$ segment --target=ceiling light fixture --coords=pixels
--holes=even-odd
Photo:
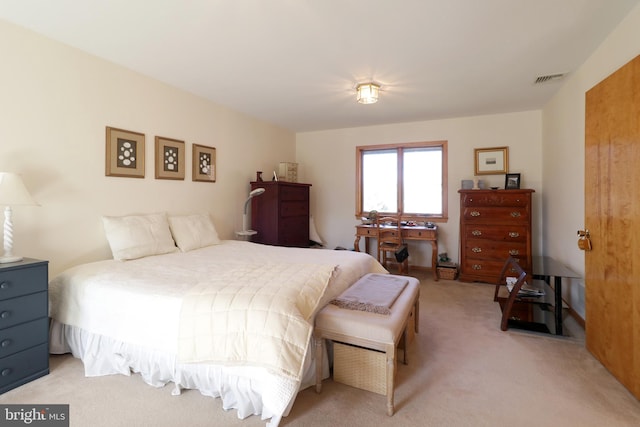
[[[362,84],[358,84],[357,89],[357,99],[358,103],[365,104],[372,104],[377,102],[378,100],[380,85],[373,83],[364,83]]]

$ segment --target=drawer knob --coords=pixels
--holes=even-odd
[[[10,368],[4,368],[0,373],[3,376],[8,376],[12,373],[12,369]]]
[[[480,212],[478,211],[474,211],[470,212],[470,214],[472,217],[476,217],[480,216]]]
[[[482,248],[478,247],[474,247],[473,249],[472,247],[472,252],[476,253],[480,253],[482,252]]]
[[[472,267],[475,270],[481,270],[482,266],[478,264],[473,264]]]
[[[517,232],[509,232],[509,237],[515,238],[520,236],[521,235]]]
[[[521,213],[517,211],[513,211],[515,212],[511,212],[511,216],[515,218],[520,217],[521,215]]]
[[[12,343],[13,342],[9,339],[4,339],[0,344],[0,345],[2,348],[6,348],[10,346]]]
[[[483,233],[479,230],[474,230],[470,233],[474,236],[481,236],[482,234]]]
[[[2,311],[4,312],[0,313],[0,318],[4,319],[8,319],[11,315],[11,312],[7,311]]]
[[[9,289],[10,287],[10,283],[6,281],[2,281],[4,282],[0,283],[0,289],[4,290],[5,289]]]
[[[509,254],[513,256],[519,255],[519,250],[515,249],[511,249],[510,251],[509,249]]]

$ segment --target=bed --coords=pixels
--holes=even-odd
[[[82,360],[86,376],[138,373],[150,385],[158,387],[173,383],[172,394],[179,395],[183,389],[195,389],[204,395],[221,398],[224,410],[236,409],[239,419],[258,414],[270,426],[277,426],[289,412],[299,391],[313,384],[315,370],[312,329],[315,313],[366,273],[386,271],[372,256],[360,252],[267,246],[244,241],[220,240],[207,214],[177,217],[155,214],[151,215],[103,218],[114,259],[84,264],[66,270],[50,281],[50,353],[70,353]]]

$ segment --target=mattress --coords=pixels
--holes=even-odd
[[[130,261],[105,260],[73,267],[50,281],[51,349],[53,353],[70,352],[83,361],[86,376],[139,373],[148,384],[158,387],[173,383],[173,394],[179,394],[181,389],[198,389],[202,394],[222,398],[224,409],[236,409],[240,418],[256,414],[269,421],[268,425],[277,425],[290,409],[299,390],[313,383],[314,364],[311,338],[306,339],[300,358],[299,375],[287,375],[270,365],[257,360],[238,361],[220,360],[186,363],[179,357],[179,346],[181,313],[185,296],[208,281],[233,282],[235,272],[242,272],[262,266],[266,271],[274,266],[331,266],[331,276],[318,299],[307,304],[304,317],[312,326],[315,313],[364,275],[371,272],[385,273],[384,268],[370,255],[359,252],[277,247],[232,240],[192,251],[152,256]]]

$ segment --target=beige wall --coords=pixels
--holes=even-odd
[[[4,22],[0,21],[0,51],[3,57],[0,72],[0,171],[18,172],[40,207],[14,207],[14,253],[24,256],[50,260],[50,275],[77,263],[111,257],[100,219],[101,215],[118,215],[164,211],[175,214],[207,211],[211,214],[222,238],[234,238],[233,231],[241,228],[242,208],[256,170],[272,171],[280,161],[295,161],[295,137],[293,133],[253,119],[84,53]],[[146,137],[146,177],[142,179],[105,177],[105,125],[144,133]],[[186,181],[154,180],[154,137],[158,135],[187,141]],[[217,147],[217,183],[191,182],[191,147],[193,143]]]
[[[543,109],[543,185],[546,190],[543,196],[544,216],[543,243],[544,251],[572,268],[584,277],[584,253],[578,250],[576,240],[576,231],[588,226],[584,221],[584,164],[585,92],[640,53],[640,6],[636,6],[581,67],[570,75],[561,89]],[[573,305],[584,317],[584,284],[582,279],[574,282],[566,289]]]
[[[539,200],[542,189],[541,115],[539,111],[524,112],[397,124],[303,133],[297,134],[296,150],[301,179],[311,184],[311,207],[319,234],[327,241],[329,247],[342,246],[353,249],[354,225],[360,222],[355,217],[355,147],[361,145],[443,140],[448,140],[448,166],[449,220],[445,223],[439,223],[439,245],[445,248],[451,258],[458,261],[459,197],[457,191],[461,185],[461,179],[474,179],[474,148],[509,146],[509,172],[521,173],[521,188],[534,188],[534,218],[541,219],[541,206]],[[416,244],[410,242],[411,264],[430,266],[431,250],[429,244]],[[504,187],[504,175],[480,176],[490,186]],[[536,236],[541,236],[542,222],[534,219],[534,231]],[[534,253],[539,252],[539,241],[534,241]]]

